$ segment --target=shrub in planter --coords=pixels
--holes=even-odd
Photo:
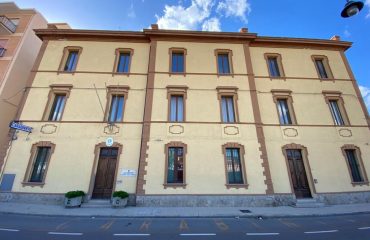
[[[80,190],[76,191],[70,191],[65,194],[65,201],[64,203],[65,207],[80,207],[82,203],[83,198],[85,195],[86,194],[82,191],[78,191]]]
[[[129,194],[127,192],[123,191],[116,191],[113,193],[112,200],[112,206],[115,207],[125,207],[127,205]]]

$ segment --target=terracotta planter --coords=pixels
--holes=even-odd
[[[79,197],[69,198],[65,198],[64,204],[66,208],[73,207],[80,207],[82,203],[82,199],[83,197],[81,196]]]
[[[118,208],[119,207],[125,207],[127,205],[128,199],[128,198],[113,197],[112,200],[112,207]]]

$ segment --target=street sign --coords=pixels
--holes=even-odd
[[[18,122],[14,121],[12,121],[9,125],[10,128],[16,129],[22,131],[31,133],[33,128],[22,124]]]
[[[136,176],[136,171],[131,169],[122,169],[121,174],[123,176],[131,177]]]

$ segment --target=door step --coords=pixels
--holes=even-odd
[[[316,199],[310,198],[308,199],[297,199],[295,204],[294,207],[301,208],[317,208],[324,207],[325,205],[324,203],[320,202],[319,203]]]
[[[84,203],[80,206],[83,208],[111,208],[112,206],[110,200],[102,200],[98,199],[100,200],[90,200],[86,203]]]

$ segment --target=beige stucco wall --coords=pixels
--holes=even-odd
[[[119,175],[123,169],[137,170],[139,161],[145,93],[147,68],[149,48],[148,44],[142,43],[102,42],[93,43],[87,42],[50,41],[47,46],[45,54],[28,95],[21,117],[24,124],[33,127],[33,132],[28,136],[23,133],[18,133],[18,139],[13,144],[6,167],[5,173],[12,173],[16,174],[13,191],[20,192],[62,193],[78,189],[88,192],[91,176],[95,177],[96,165],[93,169],[95,157],[95,145],[105,142],[108,137],[113,137],[114,141],[123,146],[117,167],[117,181],[116,190],[124,190],[130,193],[136,193],[136,177],[126,177]],[[31,145],[40,141],[50,141],[56,145],[55,150],[51,158],[44,187],[37,187],[23,186],[22,183],[30,156]],[[104,120],[104,114],[106,106],[107,94],[106,85],[125,85],[129,87],[127,98],[125,102],[124,123],[116,123],[120,131],[116,134],[105,134],[107,124]],[[61,122],[43,122],[42,117],[48,102],[48,96],[51,84],[72,84],[73,87],[67,100]],[[57,73],[63,50],[65,46],[79,46],[83,48],[77,67],[77,71],[102,72],[101,74],[87,73]],[[133,48],[134,52],[131,65],[131,73],[139,73],[132,75],[112,75],[113,66],[116,48]],[[56,127],[55,133],[44,133],[43,127],[48,124]]]
[[[152,113],[150,133],[144,189],[146,194],[265,194],[267,189],[256,129],[244,53],[243,44],[177,42],[157,41],[157,46]],[[29,136],[20,132],[13,144],[4,173],[16,173],[13,191],[24,192],[63,193],[70,190],[88,190],[93,169],[95,145],[105,141],[110,136],[104,133],[105,124],[99,100],[105,112],[107,85],[126,85],[130,87],[124,113],[124,123],[116,124],[121,130],[112,138],[123,146],[117,173],[124,169],[138,170],[142,133],[142,129],[149,57],[149,43],[73,41],[62,40],[49,42],[21,116],[25,124],[35,128]],[[369,191],[369,186],[352,186],[348,169],[340,148],[347,143],[360,147],[366,171],[370,174],[369,130],[354,89],[339,52],[313,49],[251,47],[251,55],[269,163],[275,193],[291,193],[291,189],[287,167],[282,151],[284,145],[294,143],[307,147],[311,181],[316,180],[315,188],[318,193],[335,192]],[[50,141],[57,145],[52,156],[44,187],[23,187],[21,183],[29,160],[31,145],[40,141]],[[164,188],[165,178],[165,144],[175,141],[187,144],[186,165],[186,188]],[[237,143],[243,145],[245,150],[244,158],[248,188],[227,188],[222,147],[225,143]],[[293,138],[283,134],[286,127],[280,126],[276,108],[271,93],[272,89],[288,89],[292,91],[293,105],[299,126],[291,126],[299,134]],[[41,121],[48,99],[51,84],[73,84],[61,122],[51,123]],[[220,105],[216,88],[222,86],[237,87],[237,105],[240,124],[221,124]],[[167,86],[187,86],[186,101],[186,123],[168,123],[168,111]],[[323,95],[322,90],[340,91],[352,126],[335,127]],[[57,73],[65,46],[78,46],[83,48],[75,74]],[[112,75],[116,48],[134,48],[130,75]],[[186,75],[169,75],[169,48],[186,48]],[[233,51],[232,61],[235,76],[217,76],[215,49],[228,49]],[[269,79],[264,53],[281,53],[286,79]],[[320,81],[310,55],[324,55],[328,57],[330,66],[336,81]],[[118,175],[116,189],[136,193],[136,177],[125,177]],[[41,128],[46,124],[56,125],[56,132],[51,134],[42,133]],[[344,137],[339,134],[343,130],[351,132],[351,136]]]
[[[243,47],[243,44],[233,44],[180,42],[165,42],[159,41],[157,47],[156,72],[169,72],[169,48],[183,48],[187,49],[186,62],[187,76],[179,75],[155,74],[155,86],[152,117],[152,121],[165,121],[161,123],[151,124],[147,171],[145,188],[146,194],[264,194],[266,190],[263,172],[256,132],[254,125],[228,124],[221,124],[220,104],[216,88],[222,86],[237,87],[239,120],[245,123],[254,121]],[[165,144],[173,141],[179,141],[187,144],[186,165],[186,188],[164,188],[165,178]],[[224,156],[222,152],[222,145],[229,142],[242,144],[245,149],[245,158],[246,180],[249,185],[247,189],[226,188],[225,163]],[[167,86],[184,85],[188,86],[186,102],[186,121],[194,123],[168,123],[168,111]],[[235,76],[217,76],[215,49],[228,49],[233,51],[232,59]],[[238,129],[238,135],[226,135],[224,128],[230,126]],[[171,126],[182,126],[184,133],[180,134],[173,134],[170,130]]]
[[[288,172],[285,159],[282,153],[282,146],[293,143],[305,146],[308,152],[308,159],[312,173],[310,178],[318,180],[315,186],[317,193],[335,192],[370,191],[369,186],[352,186],[350,176],[345,159],[340,148],[346,144],[352,144],[358,146],[361,150],[363,162],[367,173],[369,173],[370,162],[369,155],[370,132],[360,105],[339,51],[330,51],[311,49],[261,48],[253,47],[251,51],[252,62],[256,79],[260,109],[263,123],[277,126],[265,126],[264,129],[269,160],[275,192],[280,193],[286,193],[291,192]],[[279,126],[279,120],[277,111],[271,91],[274,89],[286,89],[292,91],[293,106],[298,125],[305,125],[289,127],[297,130],[298,136],[294,137],[285,136],[283,129],[288,128]],[[341,91],[345,107],[350,123],[356,126],[334,126],[334,122],[322,91]],[[269,79],[268,71],[264,53],[279,53],[282,57],[282,62],[287,79]],[[311,55],[324,55],[328,57],[330,66],[336,81],[327,80],[319,81]],[[353,136],[347,137],[341,136],[339,132],[342,129],[349,130]],[[308,172],[308,166],[305,171]]]

